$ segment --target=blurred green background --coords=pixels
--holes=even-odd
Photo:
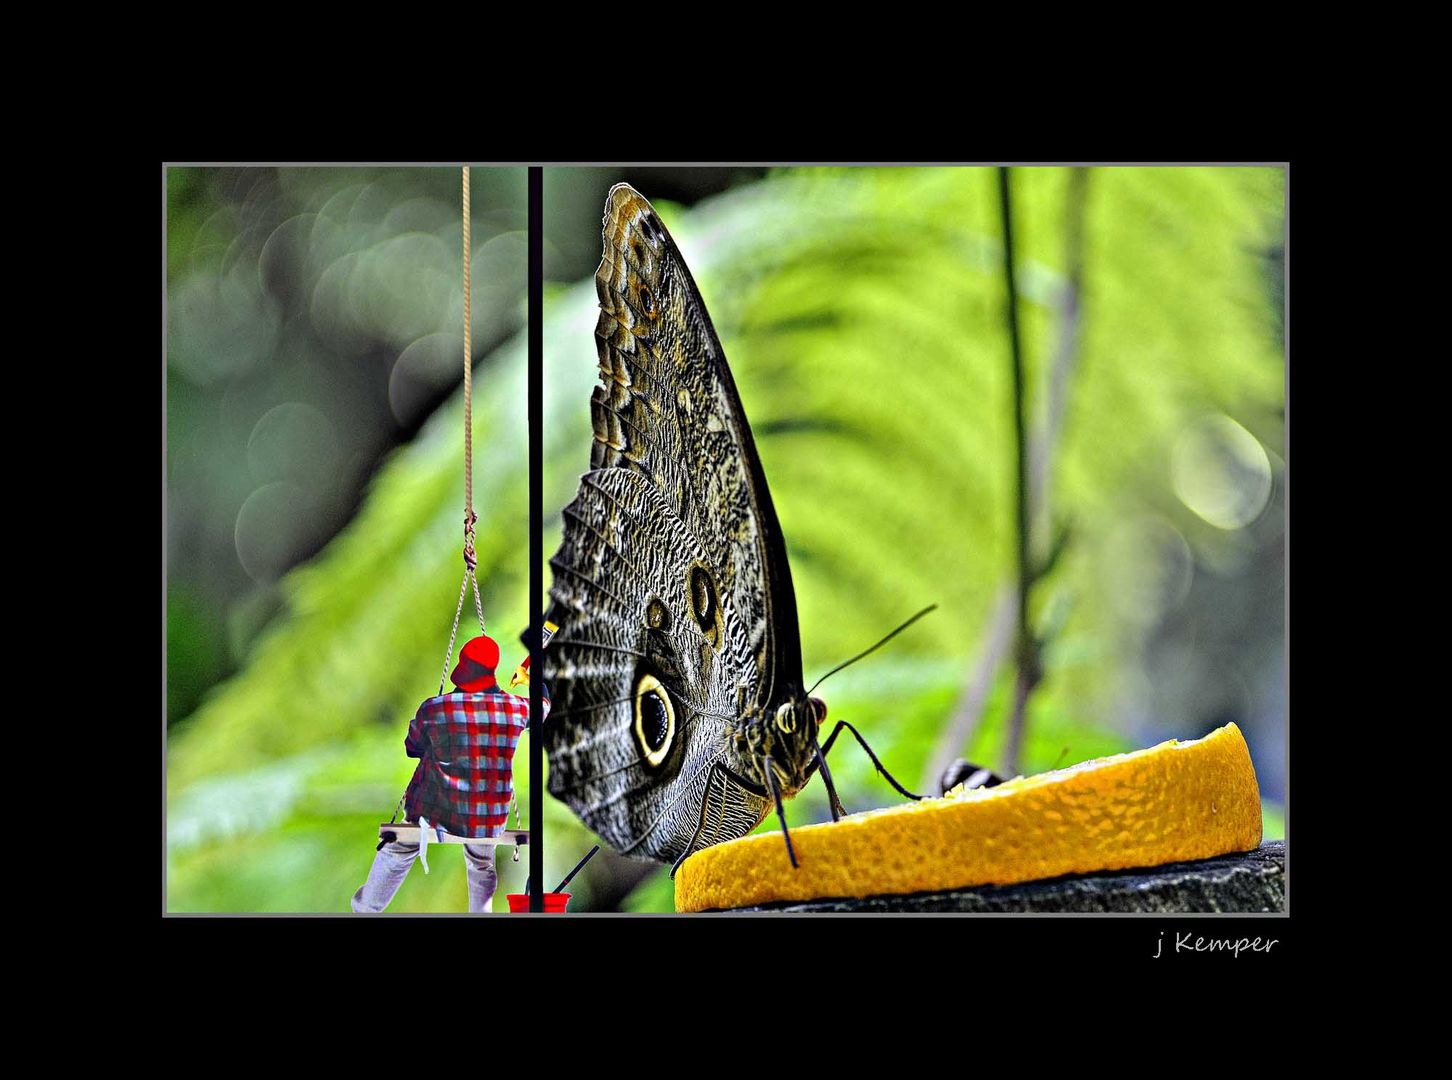
[[[412,772],[400,746],[407,717],[436,686],[458,588],[462,488],[458,170],[217,169],[169,172],[168,903],[171,911],[343,911],[372,859],[372,837]],[[821,689],[834,718],[852,719],[899,778],[925,792],[959,755],[1004,771],[1013,686],[1016,471],[997,179],[994,169],[718,169],[550,169],[546,171],[545,553],[555,551],[563,507],[587,465],[600,214],[609,185],[624,178],[654,202],[687,259],[724,342],[788,542],[809,680],[866,646],[928,602],[941,609]],[[1036,562],[1066,537],[1027,605],[1045,674],[1027,703],[1020,772],[1204,733],[1233,719],[1247,735],[1260,779],[1268,837],[1283,835],[1285,776],[1283,177],[1279,168],[1013,169],[1015,257],[1031,439]],[[486,615],[507,656],[528,618],[524,386],[524,170],[473,169],[476,502]],[[671,910],[671,885],[662,868],[602,853],[573,884],[572,910]],[[434,859],[432,875],[411,874],[391,911],[462,910],[462,859]],[[833,751],[833,772],[849,811],[897,801],[853,744]],[[566,808],[546,797],[547,876],[560,878],[594,841]],[[820,783],[788,804],[792,824],[828,818]],[[503,860],[498,908],[526,866]]]

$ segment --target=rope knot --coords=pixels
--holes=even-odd
[[[463,551],[464,560],[469,570],[473,571],[476,567],[475,536],[476,538],[475,525],[478,519],[476,514],[471,509],[466,512],[464,523],[464,533],[465,539]]]

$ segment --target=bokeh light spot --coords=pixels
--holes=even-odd
[[[323,490],[330,486],[338,464],[339,450],[337,435],[332,422],[318,409],[301,402],[285,402],[270,409],[259,419],[248,440],[247,455],[249,469],[257,483],[288,481],[315,492]]]
[[[1225,530],[1240,529],[1255,520],[1266,507],[1271,491],[1272,475],[1268,455],[1259,441],[1238,423],[1223,415],[1206,418],[1185,431],[1176,442],[1172,457],[1172,482],[1177,495],[1185,505],[1208,523]]]
[[[298,549],[300,538],[309,529],[314,507],[313,501],[306,491],[296,484],[281,482],[264,485],[256,490],[246,499],[237,515],[234,538],[237,555],[242,567],[253,580],[264,584],[276,581],[286,569]]]
[[[410,232],[384,241],[366,251],[353,282],[358,291],[355,297],[356,309],[376,337],[402,346],[443,326],[453,292],[461,289],[450,253],[436,236]]]
[[[462,334],[436,333],[419,338],[405,349],[393,366],[389,383],[389,405],[400,426],[409,427],[421,420],[425,410],[437,402],[438,398],[455,383],[462,381],[463,339]]]
[[[1188,543],[1182,534],[1165,519],[1152,515],[1140,515],[1119,523],[1108,534],[1103,572],[1107,598],[1117,612],[1132,622],[1148,625],[1179,605],[1188,593],[1193,576],[1194,558]]]
[[[278,339],[279,323],[276,305],[263,295],[254,269],[238,264],[231,272],[223,274],[207,271],[196,273],[172,289],[169,298],[168,363],[200,387],[243,374],[270,357]]]

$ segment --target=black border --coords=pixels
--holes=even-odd
[[[528,233],[529,255],[528,305],[528,377],[527,406],[530,537],[530,665],[535,677],[530,680],[529,755],[530,877],[533,883],[529,900],[531,912],[543,912],[544,871],[543,854],[543,779],[541,722],[542,698],[542,614],[539,600],[543,594],[542,447],[543,372],[542,349],[543,310],[543,167],[533,166],[528,169]]]

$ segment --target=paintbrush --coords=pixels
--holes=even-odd
[[[562,892],[568,884],[591,859],[600,849],[600,845],[596,844],[591,850],[560,883],[554,891],[556,893]]]

